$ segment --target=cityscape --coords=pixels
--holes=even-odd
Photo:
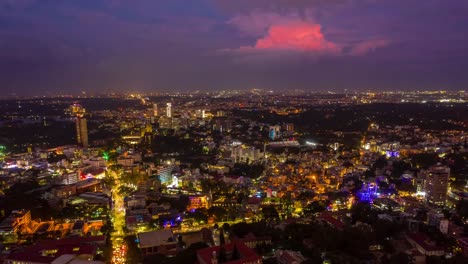
[[[467,109],[467,98],[464,92],[360,93],[343,94],[329,93],[273,92],[256,89],[249,91],[148,95],[134,94],[93,97],[41,97],[3,100],[1,106],[1,148],[2,220],[0,226],[4,263],[103,263],[363,263],[465,263],[468,255]]]
[[[468,1],[464,0],[150,0],[82,0],[78,1],[0,0],[0,263],[11,264],[468,264]]]

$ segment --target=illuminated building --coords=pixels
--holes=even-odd
[[[163,129],[172,129],[173,127],[173,120],[172,118],[163,116],[159,120],[159,127]]]
[[[166,166],[161,166],[158,170],[157,175],[158,175],[162,185],[169,185],[173,183],[173,178],[172,173],[177,167],[174,165],[170,165]]]
[[[294,131],[294,124],[292,123],[284,123],[283,126],[284,130],[288,133],[293,133]]]
[[[87,125],[87,121],[84,117],[86,111],[85,110],[81,105],[77,104],[73,104],[71,107],[72,115],[75,116],[76,130],[77,144],[83,148],[87,148],[88,146],[88,136]]]
[[[173,117],[172,116],[173,111],[172,108],[172,104],[170,103],[165,104],[167,105],[166,108],[166,116],[169,118]]]
[[[430,168],[426,177],[426,192],[427,202],[438,205],[445,205],[447,199],[449,176],[450,172],[450,168],[444,166],[438,165]]]
[[[230,132],[232,129],[232,120],[220,118],[217,118],[213,120],[213,130],[223,132]]]
[[[77,172],[73,172],[71,173],[67,173],[62,175],[62,182],[60,183],[67,185],[73,184],[77,183],[80,179],[79,177],[79,173]]]
[[[235,162],[243,162],[248,163],[257,161],[261,158],[264,157],[264,153],[261,150],[254,147],[250,147],[243,145],[232,147],[231,158]]]
[[[20,231],[20,229],[24,227],[29,225],[31,221],[31,212],[28,210],[22,209],[24,210],[13,210],[9,216],[3,220],[0,224],[0,232],[1,234],[8,233],[16,233]]]
[[[209,208],[208,197],[203,195],[199,195],[195,196],[191,196],[189,197],[190,201],[189,210],[193,209],[204,208]]]
[[[280,134],[281,127],[278,125],[274,126],[270,126],[269,137],[271,140],[275,140],[275,139],[279,138]]]
[[[156,117],[158,116],[158,106],[155,102],[153,105],[153,116]]]
[[[377,185],[374,183],[370,183],[368,184],[364,183],[361,190],[358,193],[359,199],[362,201],[371,201],[378,196],[377,191]]]
[[[202,119],[206,118],[206,112],[203,108],[202,110],[197,110],[196,109],[195,114],[197,118],[202,118]]]

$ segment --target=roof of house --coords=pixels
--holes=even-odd
[[[176,243],[173,233],[171,229],[161,229],[163,230],[159,230],[141,233],[138,234],[139,243],[141,248],[158,246],[171,243]]]
[[[75,238],[70,238],[58,240],[43,240],[31,246],[27,247],[20,251],[10,254],[7,258],[8,260],[25,261],[40,263],[50,263],[58,259],[68,257],[61,257],[64,255],[94,255],[98,246],[94,245],[88,243],[94,240],[83,239],[80,237]]]
[[[322,213],[319,217],[318,219],[325,221],[333,226],[338,229],[343,229],[344,225],[341,221],[335,218],[329,214],[327,213]]]
[[[432,241],[426,235],[422,233],[407,233],[406,235],[408,239],[410,239],[416,243],[420,246],[426,251],[442,251],[445,249],[442,247],[438,246]]]

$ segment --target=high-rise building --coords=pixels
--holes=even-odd
[[[283,129],[288,133],[293,133],[294,131],[294,124],[292,123],[284,123],[283,125]]]
[[[172,104],[170,103],[165,104],[167,105],[166,110],[166,116],[170,118],[172,117]]]
[[[173,127],[173,119],[169,117],[162,116],[159,120],[159,127],[162,129],[172,129]]]
[[[153,105],[153,116],[156,117],[158,116],[158,106],[155,102]]]
[[[77,104],[73,104],[71,107],[73,117],[74,115],[75,117],[76,131],[77,144],[82,147],[87,148],[88,146],[88,136],[87,125],[87,121],[84,117],[86,111],[85,110],[81,105]]]
[[[426,176],[426,191],[427,201],[432,204],[441,205],[445,205],[447,198],[448,188],[450,169],[449,167],[443,166],[438,164],[438,165],[431,167],[428,172]]]
[[[271,140],[275,140],[275,139],[279,138],[281,129],[281,126],[277,125],[273,126],[270,126],[269,137]]]
[[[82,146],[83,148],[87,148],[88,146],[88,137],[87,126],[87,122],[86,118],[77,117],[76,120],[76,125],[77,141],[78,145]]]

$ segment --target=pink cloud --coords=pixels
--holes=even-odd
[[[373,40],[369,40],[361,42],[357,44],[351,49],[350,54],[351,55],[357,56],[364,55],[377,49],[378,48],[386,46],[390,44],[390,41],[383,39],[375,39]]]
[[[259,50],[280,50],[301,51],[325,54],[323,53],[334,54],[341,53],[341,49],[333,42],[326,40],[321,30],[321,25],[313,23],[303,22],[296,22],[283,25],[274,25],[269,27],[268,32],[263,38],[258,39],[252,48]]]
[[[255,11],[249,14],[241,15],[237,15],[230,19],[227,23],[238,29],[240,33],[255,38],[254,44],[247,46],[242,46],[236,49],[227,49],[223,52],[247,53],[251,54],[256,53],[263,57],[267,56],[271,57],[273,52],[279,55],[274,57],[284,58],[298,52],[302,54],[306,53],[313,58],[319,55],[360,56],[365,55],[381,47],[389,45],[390,41],[379,38],[374,38],[366,40],[358,37],[359,33],[355,30],[351,29],[327,28],[326,37],[322,29],[322,25],[316,22],[313,9],[307,9],[300,13],[293,11],[283,13],[267,12]]]

